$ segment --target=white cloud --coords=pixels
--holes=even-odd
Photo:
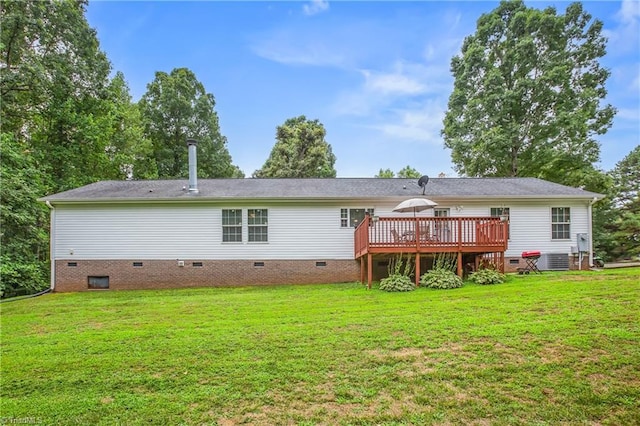
[[[328,1],[322,0],[313,0],[308,4],[303,5],[303,11],[305,15],[310,16],[323,12],[329,9],[329,5]]]
[[[639,108],[635,108],[631,107],[632,108],[619,108],[615,116],[615,120],[616,119],[626,120],[631,122],[637,126],[639,121],[640,113]]]
[[[374,127],[393,139],[400,139],[407,140],[434,145],[442,145],[442,140],[440,134],[441,129],[446,107],[442,101],[438,100],[427,100],[420,108],[414,109],[413,108],[407,109],[397,110],[387,123],[380,124]]]
[[[636,0],[622,0],[620,8],[616,14],[615,19],[618,23],[617,27],[607,30],[603,30],[603,34],[608,38],[609,51],[616,55],[622,55],[637,50],[640,43],[640,37],[638,37],[640,30],[640,2]]]
[[[640,3],[636,0],[622,0],[621,8],[616,15],[617,19],[625,25],[637,25],[638,21],[640,18]]]
[[[327,66],[339,68],[344,68],[350,60],[347,54],[339,49],[334,49],[325,41],[321,39],[311,40],[305,40],[288,31],[284,31],[272,34],[268,38],[264,38],[256,42],[252,47],[253,51],[259,56],[272,61],[288,65]]]
[[[384,95],[414,95],[424,92],[425,88],[418,80],[410,77],[399,72],[387,73],[374,72],[367,70],[361,71],[365,78],[364,86],[366,91],[374,92],[378,92]]]

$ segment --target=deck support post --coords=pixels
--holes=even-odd
[[[365,266],[364,261],[365,263],[364,256],[361,256],[360,259],[360,278],[361,284],[365,285]]]
[[[371,289],[372,279],[372,256],[369,252],[367,255],[367,264],[368,284],[368,289]]]
[[[416,253],[415,264],[415,283],[416,287],[419,287],[420,271],[420,253],[418,252]]]
[[[462,278],[463,277],[462,258],[462,252],[460,251],[458,251],[457,256],[457,275]]]

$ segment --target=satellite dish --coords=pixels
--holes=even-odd
[[[426,186],[429,180],[429,178],[427,175],[423,175],[423,176],[419,178],[418,183],[419,186],[423,188],[422,196],[423,195],[425,195],[425,192]]]

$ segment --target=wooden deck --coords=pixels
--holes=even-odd
[[[490,254],[497,258],[496,264],[502,271],[504,267],[504,253],[507,249],[508,240],[506,223],[495,217],[390,217],[372,218],[367,216],[355,230],[355,258],[361,260],[363,279],[365,264],[368,265],[368,283],[371,284],[371,257],[377,254],[416,253],[416,284],[420,276],[419,265],[420,254],[449,252],[458,254],[458,275],[462,275],[462,253],[472,253],[477,255]]]

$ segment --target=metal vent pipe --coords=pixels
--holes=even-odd
[[[195,194],[198,193],[197,182],[197,141],[193,139],[187,139],[188,153],[189,177],[189,193]]]

